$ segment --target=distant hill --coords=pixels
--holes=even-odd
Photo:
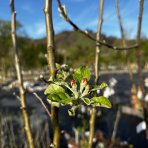
[[[84,65],[93,66],[95,58],[95,42],[89,39],[83,35],[77,32],[73,31],[64,31],[55,35],[56,60],[56,62],[61,63],[65,63],[70,65],[74,67],[81,65]],[[18,37],[18,48],[20,49],[21,61],[24,70],[25,69],[42,69],[46,64],[47,66],[47,62],[45,57],[47,52],[46,49],[46,38],[33,40],[26,37]],[[11,36],[9,35],[4,37],[0,35],[0,66],[2,71],[7,71],[11,69],[12,69],[13,61],[13,57],[11,40]],[[107,48],[103,46],[101,46],[101,54],[100,61],[101,65],[105,66],[108,65],[120,65],[118,66],[126,65],[126,61],[125,52],[123,51],[115,51]],[[143,62],[145,62],[148,57],[148,44],[147,40],[143,40],[142,43],[141,49],[143,50]],[[112,37],[107,37],[104,35],[102,35],[102,40],[104,39],[111,44],[115,44],[119,46],[121,46],[121,40],[111,36]],[[131,50],[130,54],[127,56],[131,55],[133,62],[135,59],[135,50]],[[95,33],[91,31],[88,32],[95,37]],[[131,44],[135,41],[128,41],[130,45]]]

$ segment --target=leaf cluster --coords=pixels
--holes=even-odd
[[[50,83],[44,93],[47,95],[48,95],[47,100],[51,105],[59,107],[61,106],[70,105],[71,107],[72,108],[68,110],[69,115],[73,115],[75,114],[75,110],[82,104],[86,106],[91,106],[96,107],[96,106],[108,108],[111,108],[111,104],[109,100],[106,97],[102,96],[95,96],[94,98],[94,92],[98,90],[100,90],[106,87],[108,85],[105,83],[103,83],[99,85],[90,85],[90,82],[91,74],[88,68],[89,67],[83,66],[81,67],[73,70],[71,69],[66,65],[62,66],[58,65],[57,68],[58,69],[57,71],[56,78],[54,78],[50,77],[49,81]]]

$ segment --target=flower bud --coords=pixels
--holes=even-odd
[[[75,80],[71,80],[70,83],[71,87],[72,86],[75,84]]]
[[[76,91],[77,89],[77,85],[73,79],[72,81],[71,79],[70,84],[72,88],[72,89]]]
[[[88,81],[87,78],[83,78],[81,82],[83,85],[86,85]]]
[[[80,86],[80,93],[82,93],[87,84],[88,81],[87,78],[83,78],[81,81]]]

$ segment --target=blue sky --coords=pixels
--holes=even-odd
[[[43,11],[44,5],[44,0],[15,0],[15,5],[17,13],[17,20],[20,21],[23,26],[23,29],[29,37],[36,38],[41,38],[45,36],[45,20]],[[68,14],[72,19],[80,28],[85,29],[90,29],[94,31],[98,30],[97,29],[98,19],[98,15],[99,1],[97,0],[61,0],[62,3],[66,5],[66,7]],[[139,3],[139,0],[119,0],[119,2],[121,10],[121,14],[125,30],[128,37],[131,38],[135,37],[137,30]],[[115,4],[115,0],[105,0],[103,19],[104,17],[102,32],[109,36],[110,35],[120,37],[120,33],[116,14]],[[62,19],[59,15],[59,13],[57,9],[57,4],[56,0],[53,0],[53,17],[54,27],[55,33],[61,32],[63,30],[72,30],[72,27],[64,21]],[[10,20],[11,17],[9,5],[9,0],[0,0],[0,19]],[[143,21],[142,28],[142,35],[148,37],[148,28],[147,30],[148,22],[148,0],[145,0],[144,9]]]

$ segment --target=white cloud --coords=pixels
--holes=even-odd
[[[30,25],[25,28],[26,31],[29,36],[33,38],[40,38],[45,36],[46,32],[45,22],[44,21],[40,21],[36,23],[30,26]]]
[[[89,22],[86,27],[96,27],[97,29],[98,19],[97,18],[91,21],[90,20],[90,24]]]
[[[62,20],[60,22],[56,21],[54,24],[54,29],[55,33],[57,33],[63,30],[72,30],[72,27],[66,22]]]
[[[42,21],[37,22],[32,25],[30,25],[26,27],[25,28],[26,31],[29,36],[33,38],[41,38],[46,36],[46,29],[45,22],[44,20]],[[54,29],[55,33],[57,33],[63,30],[72,30],[72,27],[68,24],[66,23],[68,22],[62,21],[59,23],[60,22],[55,22],[54,25]]]

